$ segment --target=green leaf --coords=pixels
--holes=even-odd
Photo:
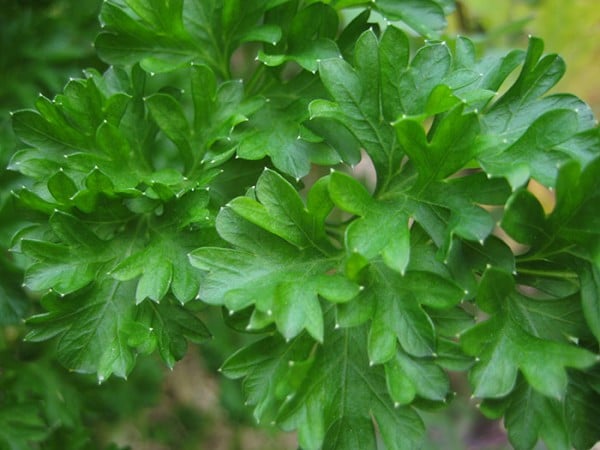
[[[28,301],[18,289],[14,282],[11,282],[9,279],[5,278],[0,285],[0,326],[16,325],[20,323],[25,316],[29,308]]]
[[[386,117],[390,122],[398,119],[402,114],[409,115],[417,115],[425,113],[430,108],[433,101],[432,96],[437,86],[444,86],[445,79],[451,68],[452,58],[448,48],[444,43],[434,43],[420,48],[409,63],[408,59],[409,47],[407,39],[403,33],[393,27],[389,27],[381,38],[379,50],[381,61],[382,91],[385,95],[382,100]]]
[[[116,267],[111,270],[110,275],[116,279],[123,281],[132,279],[141,275],[137,285],[135,299],[138,304],[148,298],[156,302],[160,301],[167,293],[170,287],[177,298],[182,304],[195,297],[198,291],[199,283],[197,275],[187,262],[186,253],[191,249],[188,243],[183,239],[158,235],[154,235],[149,245],[120,262]]]
[[[408,404],[412,402],[417,395],[422,398],[435,401],[445,401],[449,391],[449,381],[442,369],[430,361],[415,359],[399,351],[394,358],[385,364],[386,379],[390,395],[395,402],[399,404]]]
[[[414,211],[415,218],[427,231],[435,242],[443,248],[444,253],[450,251],[453,243],[452,238],[456,235],[466,240],[477,241],[483,246],[495,227],[493,216],[479,205],[499,205],[504,203],[510,192],[509,188],[505,181],[500,179],[488,180],[481,172],[468,175],[452,178],[439,183],[430,184],[427,188],[418,194],[419,204],[411,206]]]
[[[581,271],[580,277],[582,304],[585,319],[590,329],[598,341],[600,342],[600,270],[597,266],[589,265]]]
[[[133,367],[135,359],[133,351],[127,344],[127,338],[123,330],[123,324],[133,319],[135,312],[132,283],[125,284],[106,278],[96,282],[91,290],[63,298],[57,298],[50,295],[45,297],[44,306],[47,312],[32,317],[28,320],[31,330],[25,338],[30,341],[41,341],[56,336],[60,337],[56,349],[57,359],[70,370],[88,373],[96,372],[99,380],[102,381],[112,374],[125,378]]]
[[[23,449],[31,448],[31,443],[44,441],[48,434],[47,426],[43,419],[36,410],[35,403],[31,402],[8,406],[0,409],[0,442],[5,448],[16,449]]]
[[[45,312],[28,319],[31,329],[28,340],[41,341],[57,337],[56,351],[58,360],[72,371],[95,372],[100,382],[113,374],[126,378],[135,363],[134,346],[150,351],[156,347],[165,361],[171,366],[184,355],[188,340],[198,341],[207,335],[204,325],[187,311],[171,305],[165,298],[170,290],[182,304],[198,294],[199,279],[197,271],[188,263],[187,254],[197,243],[212,242],[212,233],[197,233],[209,221],[207,190],[193,192],[162,205],[159,216],[144,216],[131,227],[118,221],[114,215],[108,224],[95,215],[88,215],[84,220],[56,211],[50,219],[50,229],[38,227],[23,235],[18,248],[36,261],[26,269],[26,285],[34,290],[50,290],[42,302]],[[147,297],[168,303],[163,306],[155,306],[153,316],[146,318],[135,305]],[[181,177],[165,171],[156,173],[157,182],[169,183]],[[159,323],[154,335],[140,335],[139,329],[148,330]],[[142,274],[138,283],[126,282]],[[107,271],[115,266],[119,268],[108,276]],[[106,237],[101,240],[97,233]]]
[[[206,227],[210,222],[210,213],[207,208],[209,200],[206,190],[190,193],[165,205],[162,215],[154,220],[152,228],[144,238],[134,235],[129,250],[129,255],[118,260],[110,272],[110,276],[121,281],[130,280],[139,276],[135,297],[138,304],[147,298],[159,303],[170,290],[178,301],[183,304],[191,300],[198,294],[199,284],[199,273],[189,263],[187,255],[199,242],[212,242],[212,234],[208,232],[198,235],[197,230]]]
[[[145,303],[137,310],[135,326],[129,329],[128,344],[132,346],[144,349],[149,352],[157,348],[160,355],[169,368],[173,368],[176,362],[183,358],[187,349],[187,340],[196,343],[201,343],[211,336],[203,322],[192,313],[180,306],[168,301],[164,301],[159,304]]]
[[[505,425],[508,430],[508,437],[516,449],[532,449],[540,438],[546,443],[549,449],[570,449],[569,438],[563,416],[562,405],[558,400],[546,397],[535,391],[525,383],[521,381],[513,393],[514,398],[505,414]]]
[[[192,99],[194,107],[194,119],[193,134],[190,138],[190,145],[196,146],[201,145],[200,149],[194,148],[196,160],[202,156],[202,162],[207,162],[211,165],[222,160],[225,155],[232,156],[229,152],[233,146],[232,137],[234,129],[248,120],[249,116],[264,106],[265,100],[261,97],[249,97],[245,95],[243,83],[238,80],[233,80],[217,83],[216,75],[208,66],[200,64],[192,64],[190,74]],[[218,148],[224,141],[227,142],[224,149]]]
[[[373,305],[372,322],[369,334],[369,356],[371,364],[387,362],[397,354],[398,345],[408,354],[418,357],[432,357],[436,352],[435,330],[431,319],[422,307],[423,304],[438,309],[451,308],[465,296],[463,290],[448,280],[428,272],[407,271],[406,275],[402,276],[383,267],[373,266],[370,285],[363,293]]]
[[[588,372],[573,375],[570,380],[570,383],[565,400],[565,420],[567,424],[570,439],[573,445],[577,450],[581,450],[590,448],[599,441],[600,433],[600,428],[597,420],[595,420],[600,409],[600,394],[597,389],[598,383],[598,367]]]
[[[317,71],[319,61],[330,58],[336,58],[340,56],[338,48],[333,40],[338,28],[338,16],[335,10],[326,4],[319,2],[300,9],[284,29],[286,33],[284,42],[279,42],[273,51],[259,51],[257,59],[268,66],[278,66],[289,61],[293,61],[297,63],[303,68],[313,73]]]
[[[430,0],[402,0],[398,1],[390,0],[376,0],[375,5],[376,9],[382,13],[387,18],[393,20],[401,20],[421,34],[427,37],[439,35],[446,26],[444,11],[441,7],[438,2]]]
[[[237,155],[241,158],[252,160],[257,160],[269,156],[276,168],[298,179],[308,174],[312,163],[332,165],[340,162],[340,156],[328,143],[321,140],[314,142],[303,137],[301,123],[308,118],[305,99],[290,101],[283,96],[282,101],[271,100],[256,113],[251,116],[238,137]]]
[[[169,139],[173,141],[181,153],[183,159],[188,167],[192,166],[194,159],[190,143],[191,131],[186,117],[180,104],[173,97],[161,93],[152,95],[144,99],[149,110],[157,124]]]
[[[508,147],[503,148],[496,154],[488,153],[481,158],[481,163],[485,170],[493,176],[505,176],[509,181],[514,189],[523,185],[531,176],[546,186],[554,186],[557,168],[569,159],[559,150],[560,146],[579,131],[579,121],[576,113],[571,110],[558,109],[545,113],[537,118],[517,140]]]
[[[430,235],[436,244],[443,248],[445,254],[451,250],[454,235],[485,245],[484,241],[494,229],[494,221],[488,212],[481,208],[478,204],[501,204],[511,191],[503,180],[490,181],[482,174],[478,173],[429,184],[425,189],[419,182],[413,187],[399,186],[397,192],[389,192],[380,200],[369,198],[369,194],[360,184],[348,177],[334,175],[330,183],[330,193],[335,203],[344,210],[363,217],[352,222],[346,230],[346,246],[349,251],[361,253],[364,257],[371,259],[381,253],[386,264],[402,273],[409,262],[411,253],[408,244],[410,218],[414,218]],[[371,231],[375,229],[379,231],[374,237]]]
[[[320,100],[314,100],[310,105],[310,117],[324,117],[339,121],[356,137],[372,159],[379,176],[384,177],[396,168],[399,161],[399,153],[394,143],[393,132],[389,124],[383,122],[380,113],[379,59],[377,38],[371,30],[363,33],[357,42],[354,50],[355,68],[345,61],[340,59],[330,59],[322,61],[319,65],[319,76],[336,103]]]
[[[71,199],[77,192],[77,187],[72,179],[67,176],[63,171],[59,171],[49,178],[48,183],[48,190],[57,201],[63,203],[68,203]]]
[[[52,102],[41,97],[36,104],[37,111],[18,111],[13,117],[15,131],[25,143],[33,147],[22,151],[13,160],[12,165],[15,169],[43,181],[56,201],[63,206],[76,206],[86,210],[93,206],[82,206],[81,199],[85,192],[80,181],[94,171],[103,173],[111,180],[110,195],[114,190],[131,193],[139,181],[138,176],[145,161],[134,161],[132,145],[135,141],[126,126],[118,124],[122,118],[126,122],[133,113],[131,109],[124,112],[130,100],[129,95],[124,93],[112,94],[99,88],[100,84],[106,82],[105,78],[100,76],[70,82],[63,93]],[[117,108],[113,107],[117,98],[122,105]]]
[[[552,304],[544,304],[542,300],[528,300],[522,295],[514,291],[514,282],[511,276],[496,269],[490,269],[485,272],[480,293],[477,300],[480,305],[487,305],[486,310],[496,312],[491,318],[478,324],[461,336],[461,343],[466,353],[481,359],[470,372],[470,378],[476,396],[497,398],[509,394],[515,387],[518,371],[522,372],[528,384],[538,392],[549,397],[560,399],[564,397],[568,379],[566,371],[567,367],[583,369],[597,363],[597,357],[588,351],[565,343],[564,337],[558,342],[554,333],[563,317],[550,315],[545,310],[552,311]],[[525,303],[530,303],[531,307],[522,308]]]
[[[275,420],[279,407],[279,403],[285,399],[291,389],[297,389],[313,363],[314,358],[306,358],[315,342],[309,339],[295,339],[283,346],[279,335],[264,338],[238,350],[224,362],[221,371],[230,378],[237,378],[246,377],[243,383],[244,392],[247,398],[247,403],[254,406],[254,416],[259,422],[263,422]]]
[[[245,197],[236,198],[229,203],[229,207],[238,215],[300,248],[319,245],[319,241],[325,241],[325,233],[322,223],[317,223],[307,210],[294,187],[276,172],[266,169],[258,180],[255,192],[258,201]]]
[[[1,448],[29,449],[33,446],[40,445],[52,446],[57,445],[64,445],[70,448],[80,448],[81,443],[89,439],[89,431],[84,428],[82,417],[85,409],[90,411],[81,395],[82,384],[46,358],[30,360],[25,362],[16,355],[4,352],[3,357],[4,372],[0,378],[0,383],[3,387],[3,398],[0,404],[0,444]]]
[[[317,296],[319,294],[334,302],[350,300],[358,291],[358,287],[340,276],[325,274],[335,268],[335,263],[327,258],[317,258],[309,253],[296,251],[291,248],[280,256],[264,254],[258,249],[251,251],[210,248],[203,248],[193,251],[190,257],[193,265],[206,270],[210,270],[201,286],[199,295],[202,300],[211,304],[223,304],[233,312],[255,304],[257,311],[267,316],[266,323],[275,322],[283,335],[289,340],[305,328],[316,340],[322,340],[323,334],[322,309]],[[217,227],[231,226],[231,220],[238,220],[224,210],[218,217]],[[261,232],[246,224],[244,234],[254,230],[266,246],[278,245],[274,238],[260,236]]]
[[[352,178],[339,172],[333,172],[329,184],[329,192],[334,203],[345,210],[363,217],[355,221],[346,229],[346,247],[355,253],[359,253],[367,259],[372,259],[381,254],[384,260],[389,267],[403,274],[409,261],[410,248],[409,241],[408,215],[401,210],[390,216],[390,211],[397,206],[376,202],[362,185]],[[379,230],[375,236],[370,232],[375,229]]]
[[[105,245],[95,234],[85,228],[83,224],[74,217],[56,211],[51,218],[50,223],[55,233],[63,239],[64,244],[57,244],[45,241],[24,239],[21,242],[21,251],[31,256],[37,261],[28,267],[25,274],[25,285],[31,290],[40,292],[48,290],[52,290],[63,296],[83,288],[94,280],[101,264],[111,258],[111,254],[106,252]]]
[[[474,142],[479,130],[478,117],[474,114],[463,114],[463,104],[451,110],[438,124],[433,135],[428,141],[423,128],[419,122],[411,119],[404,119],[396,122],[395,127],[399,141],[419,173],[419,181],[422,185],[434,180],[444,179],[460,170],[476,156]]]
[[[559,172],[556,187],[556,205],[552,213],[548,218],[547,233],[550,237],[556,236],[568,240],[572,240],[583,246],[589,245],[590,239],[593,243],[598,234],[598,219],[595,213],[595,206],[600,196],[600,181],[597,177],[600,173],[600,158],[597,158],[584,168],[580,168],[576,162],[572,161],[562,166]]]
[[[419,445],[423,431],[423,425],[417,414],[409,407],[394,407],[394,403],[387,393],[383,369],[369,367],[365,346],[366,334],[364,329],[332,331],[328,328],[324,343],[313,349],[310,339],[301,336],[287,343],[278,338],[268,338],[240,351],[224,364],[223,371],[227,376],[246,377],[244,384],[249,404],[255,405],[254,414],[261,421],[274,420],[286,429],[297,428],[299,444],[306,449],[329,448],[349,448],[376,449],[376,443],[372,416],[378,426],[387,449],[413,448]]]
[[[506,205],[506,210],[502,219],[501,226],[511,237],[522,243],[531,245],[543,241],[545,237],[545,213],[540,203],[532,193],[525,189],[518,189],[509,199]]]
[[[329,186],[330,178],[326,176],[316,181],[311,188],[307,195],[306,202],[306,208],[317,224],[324,223],[334,207],[334,204],[331,199],[329,193]]]
[[[259,0],[243,7],[234,1],[210,0],[206,1],[188,0],[180,0],[166,3],[152,0],[128,1],[126,5],[119,2],[107,2],[103,5],[100,16],[105,28],[96,39],[95,46],[101,58],[112,64],[119,65],[132,65],[139,62],[144,69],[150,72],[170,71],[191,62],[206,64],[223,76],[229,73],[227,65],[232,52],[240,43],[254,40],[272,42],[274,32],[256,33],[255,27],[265,12],[278,3],[267,0]]]
[[[199,297],[208,303],[224,305],[232,311],[238,311],[254,304],[256,311],[249,328],[274,322],[285,337],[290,340],[305,329],[317,340],[323,340],[322,311],[318,295],[334,303],[348,301],[359,292],[358,286],[337,273],[338,261],[326,253],[330,250],[328,242],[319,240],[324,236],[323,222],[319,223],[304,207],[293,187],[279,175],[271,171],[264,171],[257,184],[256,196],[260,203],[247,197],[239,198],[232,202],[230,207],[222,209],[217,218],[217,229],[221,237],[233,245],[233,249],[203,247],[193,251],[189,259],[195,267],[208,271],[200,288]],[[321,243],[328,244],[324,249]]]
[[[40,146],[44,148],[48,148],[54,151],[61,151],[71,148],[85,148],[89,146],[89,141],[83,138],[70,126],[65,121],[62,117],[57,120],[55,111],[56,107],[53,103],[49,108],[43,111],[44,115],[48,120],[45,120],[43,116],[32,110],[24,110],[14,113],[12,117],[14,131],[26,144],[36,147]],[[38,102],[38,108],[41,106]]]
[[[563,60],[556,55],[548,55],[541,57],[543,50],[543,42],[536,38],[531,38],[522,69],[517,80],[500,99],[491,106],[482,116],[481,122],[483,135],[480,140],[480,160],[483,167],[491,173],[507,177],[514,188],[521,186],[532,175],[546,185],[554,186],[557,170],[556,163],[563,163],[568,159],[558,149],[581,131],[594,127],[593,113],[585,103],[573,96],[562,94],[543,96],[563,75],[565,69]],[[531,147],[539,149],[534,152]]]

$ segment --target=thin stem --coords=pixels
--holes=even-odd
[[[570,280],[573,279],[578,279],[578,275],[576,273],[569,271],[551,271],[531,269],[518,269],[518,273],[522,275],[530,275],[548,278],[553,278]]]

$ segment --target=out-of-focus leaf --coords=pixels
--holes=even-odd
[[[96,40],[95,45],[100,57],[113,64],[124,65],[140,63],[144,69],[150,72],[158,72],[169,71],[191,62],[206,64],[224,76],[229,72],[227,65],[231,53],[240,43],[253,40],[270,42],[279,37],[280,30],[272,27],[260,33],[256,33],[256,24],[264,13],[281,2],[262,0],[243,7],[235,2],[219,0],[200,1],[196,0],[180,0],[166,3],[149,0],[138,0],[125,3],[118,2],[106,2],[103,6],[100,17],[105,27]]]

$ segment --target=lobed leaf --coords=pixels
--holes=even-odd
[[[520,303],[525,303],[523,296],[513,291],[514,283],[509,275],[496,269],[491,269],[485,272],[477,302],[495,309],[492,317],[469,330],[461,336],[461,343],[466,353],[481,359],[470,372],[470,379],[476,396],[497,398],[509,394],[515,387],[518,371],[520,370],[530,386],[543,395],[557,399],[564,397],[568,381],[566,367],[582,369],[589,367],[597,362],[597,357],[585,349],[566,344],[563,338],[558,341],[554,335],[549,336],[547,329],[551,331],[555,323],[562,320],[561,316],[554,317],[546,312],[543,308],[552,308],[552,304],[544,305],[543,300],[537,300],[535,308],[521,309]],[[575,321],[574,326],[579,326],[580,322]],[[502,289],[497,292],[492,286]]]
[[[423,430],[423,424],[412,408],[394,404],[387,393],[384,375],[382,369],[369,367],[365,347],[365,331],[362,327],[350,330],[328,331],[323,344],[313,349],[311,341],[302,335],[287,343],[277,339],[268,338],[240,351],[223,364],[223,372],[227,375],[237,377],[246,376],[245,386],[249,404],[256,405],[254,412],[259,421],[275,420],[285,428],[297,428],[299,432],[299,444],[306,449],[329,448],[357,448],[376,449],[376,444],[373,417],[377,423],[387,448],[394,449],[412,448],[419,445]]]

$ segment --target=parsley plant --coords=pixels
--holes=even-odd
[[[203,342],[211,333],[192,305],[201,303],[223,308],[223,320],[241,332],[255,333],[256,340],[227,359],[221,369],[226,377],[243,378],[245,396],[257,420],[297,431],[301,449],[418,449],[425,431],[419,410],[443,407],[454,396],[447,372],[464,371],[486,416],[503,419],[511,442],[516,449],[531,449],[542,438],[550,449],[586,449],[600,439],[600,368],[598,362],[600,315],[600,133],[589,106],[570,94],[547,94],[566,71],[558,55],[543,55],[543,41],[532,36],[527,49],[480,57],[468,37],[441,39],[452,0],[108,0],[103,4],[95,50],[109,66],[107,71],[86,70],[84,78],[70,80],[56,98],[39,97],[34,108],[13,113],[13,127],[22,144],[8,165],[29,180],[13,194],[30,213],[13,242],[25,268],[24,287],[41,296],[42,312],[27,319],[29,341],[54,340],[57,359],[69,370],[96,374],[99,381],[131,373],[139,354],[157,352],[169,367],[184,356],[188,342]],[[529,188],[532,179],[555,192],[556,205],[547,212]],[[366,186],[349,169],[362,160],[373,162],[375,183]],[[9,294],[1,290],[3,311]]]

